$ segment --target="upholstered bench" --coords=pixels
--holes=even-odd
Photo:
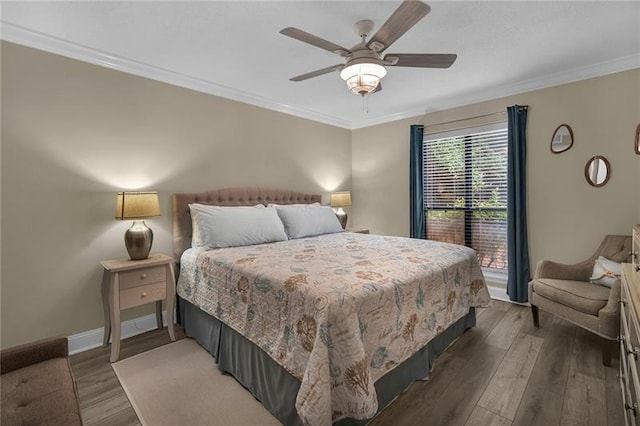
[[[82,425],[77,387],[72,374],[68,353],[68,342],[66,337],[55,337],[45,339],[0,351],[1,387],[1,415],[0,422],[1,426],[24,425]]]

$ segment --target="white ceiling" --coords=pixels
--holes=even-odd
[[[384,91],[365,97],[365,109],[361,98],[350,93],[336,72],[301,82],[290,82],[291,77],[343,62],[339,56],[279,34],[283,27],[293,26],[348,48],[359,41],[352,28],[354,23],[363,19],[373,19],[377,30],[399,5],[399,1],[328,1],[82,2],[3,2],[1,6],[2,39],[194,89],[351,129],[614,72],[640,67],[640,2],[600,2],[428,1],[432,11],[384,53],[458,53],[458,59],[450,69],[389,68],[383,81]]]

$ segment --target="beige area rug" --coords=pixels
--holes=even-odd
[[[257,400],[230,375],[223,375],[218,369],[212,357],[192,339],[184,339],[111,364],[142,424],[150,426],[175,425],[247,426],[256,425],[264,426],[281,424]]]

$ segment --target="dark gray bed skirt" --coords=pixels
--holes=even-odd
[[[214,356],[220,370],[232,375],[260,401],[279,421],[288,426],[303,425],[295,409],[295,401],[301,382],[274,361],[262,350],[227,325],[186,301],[180,298],[181,321],[185,328],[186,336],[193,338],[210,353]],[[437,357],[459,336],[466,330],[474,326],[476,322],[475,311],[472,307],[469,314],[457,321],[416,353],[393,370],[376,381],[375,386],[378,398],[379,412],[413,382],[427,377]],[[341,426],[366,424],[369,420],[343,419],[333,424]]]

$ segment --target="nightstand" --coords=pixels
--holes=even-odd
[[[163,328],[162,311],[162,300],[166,300],[167,326],[171,340],[176,341],[174,330],[175,278],[173,270],[173,258],[162,254],[152,254],[147,259],[135,261],[128,259],[120,259],[106,260],[99,263],[104,267],[102,283],[102,296],[105,322],[103,346],[108,344],[110,335],[113,334],[110,360],[113,364],[119,357],[121,330],[120,317],[121,310],[153,302],[156,302],[156,320],[158,328]]]
[[[345,231],[355,233],[368,234],[370,233],[369,229],[355,228],[346,228]]]

